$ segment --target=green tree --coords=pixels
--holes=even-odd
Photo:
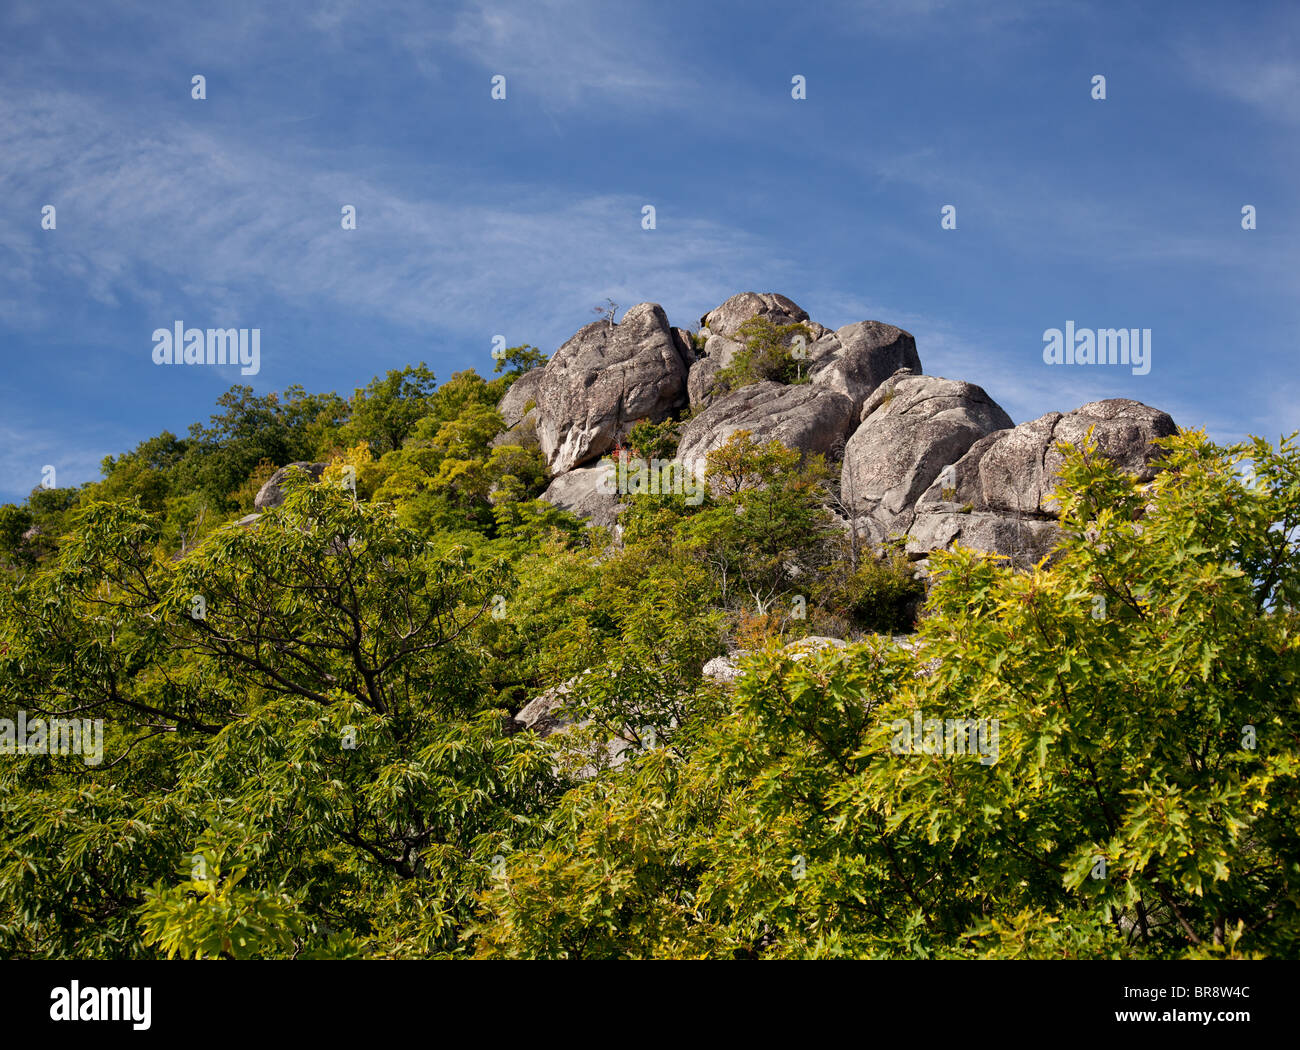
[[[54,563],[0,591],[0,712],[104,718],[106,762],[100,768],[34,754],[7,761],[0,771],[0,953],[13,956],[72,957],[219,954],[366,954],[400,956],[458,953],[476,894],[491,877],[493,856],[527,839],[554,793],[550,764],[528,734],[510,736],[491,695],[473,631],[502,582],[498,569],[472,569],[458,552],[440,553],[424,538],[395,524],[390,510],[354,500],[344,488],[290,479],[288,499],[249,528],[221,527],[178,562],[158,555],[158,521],[136,506],[101,502],[86,507]],[[198,852],[214,865],[208,876],[171,881]]]
[[[801,463],[801,454],[774,441],[759,445],[748,431],[741,430],[707,457],[708,500],[681,527],[702,558],[709,559],[719,580],[723,602],[739,601],[764,614],[778,597],[786,593],[801,565],[813,566],[821,548],[820,536],[829,522],[822,504],[822,482],[828,472],[820,455]]]
[[[376,456],[400,448],[419,420],[428,414],[436,382],[434,375],[422,361],[419,365],[390,370],[382,377],[376,377],[364,388],[356,390],[350,404],[351,412],[346,443],[353,444],[357,441],[366,441]]]
[[[28,564],[33,560],[32,552],[24,540],[24,535],[34,524],[33,515],[27,507],[20,507],[13,504],[2,504],[0,508],[0,558],[11,567],[15,567]]]
[[[717,372],[716,382],[721,390],[734,390],[750,384],[766,380],[786,384],[806,382],[808,378],[804,374],[804,359],[795,354],[796,338],[802,339],[805,350],[813,342],[811,332],[803,323],[778,326],[764,316],[755,316],[745,321],[736,332],[741,348],[736,351],[730,364]]]
[[[1300,748],[1294,733],[1300,652],[1295,643],[1300,456],[1292,437],[1275,451],[1262,442],[1222,449],[1198,433],[1167,439],[1166,470],[1144,485],[1089,447],[1068,451],[1061,479],[1062,545],[1054,560],[1025,573],[968,550],[935,556],[937,575],[916,647],[874,643],[797,658],[774,648],[750,658],[726,716],[689,725],[692,747],[654,751],[566,796],[546,849],[510,857],[505,881],[484,891],[479,952],[487,956],[640,957],[719,955],[794,957],[1294,957],[1300,945]],[[975,753],[918,753],[899,742],[914,720],[983,719]]]
[[[507,348],[501,356],[495,360],[494,373],[504,373],[503,378],[511,382],[536,367],[544,365],[547,360],[546,354],[529,344]]]
[[[633,426],[627,435],[627,447],[634,455],[646,460],[670,460],[676,453],[679,439],[678,428],[679,424],[673,420],[665,420],[655,424],[647,420],[639,420]]]
[[[201,490],[212,505],[227,513],[238,510],[238,492],[263,459],[279,465],[314,458],[347,416],[347,405],[335,394],[309,395],[299,386],[288,387],[283,394],[256,395],[250,386],[236,385],[218,399],[218,406],[225,410],[212,416],[209,425],[192,424],[183,457],[177,465],[173,493]]]

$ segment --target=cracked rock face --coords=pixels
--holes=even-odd
[[[919,375],[922,370],[914,339],[910,334],[896,327],[875,321],[863,321],[826,333],[809,348],[810,374],[813,384],[844,394],[853,400],[855,414],[860,414],[867,399],[875,390],[899,369],[906,368]]]
[[[691,367],[688,378],[688,399],[691,410],[706,407],[713,399],[717,373],[723,367],[721,358],[716,358],[705,356]]]
[[[1050,413],[1013,428],[989,434],[972,445],[945,478],[937,479],[918,500],[906,550],[917,556],[956,544],[1006,555],[1019,565],[1032,565],[1049,552],[1057,539],[1056,502],[1051,496],[1064,458],[1055,448],[1057,441],[1082,445],[1090,429],[1099,451],[1144,482],[1154,478],[1161,453],[1154,440],[1178,432],[1170,415],[1131,399],[1113,399],[1089,403],[1070,413]]]
[[[539,400],[544,372],[544,365],[533,369],[516,379],[498,404],[498,410],[504,421],[507,431],[517,426],[528,412],[530,403],[535,406]]]
[[[742,387],[713,401],[684,427],[679,444],[677,460],[693,465],[724,444],[738,431],[746,429],[759,444],[775,439],[807,456],[819,453],[832,455],[853,424],[853,403],[847,396],[808,384],[786,386],[768,380]]]
[[[691,367],[688,379],[688,398],[691,409],[697,409],[708,405],[718,392],[715,388],[718,371],[732,365],[738,352],[744,349],[741,343],[720,335],[709,335],[697,362]]]
[[[973,447],[966,457],[974,461],[958,463],[956,502],[972,504],[975,509],[1026,514],[1040,517],[1055,516],[1057,506],[1052,493],[1065,458],[1055,449],[1058,442],[1082,445],[1090,429],[1098,451],[1144,482],[1155,477],[1160,451],[1154,444],[1155,439],[1178,433],[1170,415],[1131,399],[1113,399],[1089,403],[1067,414],[1053,412],[1015,427],[978,452]],[[921,502],[937,501],[942,494],[931,489]]]
[[[977,385],[938,377],[900,374],[883,382],[862,405],[862,421],[845,447],[841,476],[841,496],[854,512],[871,519],[870,534],[875,540],[906,531],[912,524],[915,503],[948,465],[957,463],[975,442],[994,431],[1012,427],[1011,418]]]
[[[1017,566],[1026,567],[1034,565],[1055,547],[1059,533],[1058,525],[1053,521],[1012,514],[974,511],[944,511],[931,508],[918,508],[904,549],[910,556],[923,557],[935,551],[961,546],[1007,557]]]
[[[630,309],[616,326],[602,320],[584,327],[558,349],[546,365],[537,388],[538,415],[537,431],[540,447],[554,475],[562,474],[611,450],[639,419],[658,421],[686,403],[687,366],[679,341],[659,304],[644,303]]]

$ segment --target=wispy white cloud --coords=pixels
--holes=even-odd
[[[1205,90],[1248,106],[1259,117],[1271,122],[1300,123],[1300,12],[1293,6],[1257,11],[1224,9],[1211,40],[1202,35],[1184,35],[1174,48],[1184,76]]]
[[[297,308],[343,309],[417,327],[484,329],[483,336],[526,321],[537,331],[572,330],[574,318],[602,296],[652,288],[666,301],[694,304],[728,294],[738,276],[729,261],[761,256],[759,239],[701,218],[661,208],[656,231],[641,229],[641,199],[619,194],[577,198],[528,185],[494,182],[490,193],[476,194],[445,171],[431,166],[423,193],[349,173],[327,151],[297,152],[292,158],[259,152],[246,141],[186,125],[150,129],[128,126],[90,99],[47,93],[0,100],[0,179],[33,209],[29,232],[10,231],[0,255],[0,286],[22,290],[29,309],[10,323],[50,324],[58,306],[41,295],[34,263],[82,284],[90,296],[108,305],[124,299],[155,304],[164,315],[196,303],[231,309],[269,295]],[[39,205],[49,201],[59,208],[59,229],[52,234],[39,230]],[[343,203],[358,207],[358,230],[345,232],[339,222]]]
[[[218,6],[180,0],[162,6],[150,0],[121,0],[100,10],[72,0],[15,0],[0,12],[0,27],[15,31],[43,25],[51,29],[31,34],[31,48],[7,56],[7,64],[28,82],[39,81],[53,69],[88,68],[133,80],[148,78],[185,57],[206,73],[247,76],[253,68],[271,69],[304,43],[316,60],[293,75],[310,79],[341,68],[353,76],[381,77],[398,65],[398,75],[413,72],[448,91],[447,79],[472,65],[487,74],[505,74],[514,97],[529,97],[551,110],[579,109],[608,110],[611,105],[649,110],[697,106],[702,94],[699,65],[672,35],[656,4],[629,0],[613,8],[599,0],[410,0],[327,0],[321,3],[267,5],[256,0],[228,0]],[[76,52],[60,23],[103,33],[130,33],[131,48],[102,48],[86,56]]]
[[[1300,243],[1290,238],[1251,236],[1240,229],[1240,201],[1224,201],[1191,180],[1166,182],[1157,205],[1145,192],[1124,196],[1090,189],[1086,180],[1062,171],[1056,181],[1007,161],[978,161],[930,146],[881,158],[863,150],[844,150],[843,160],[874,178],[930,195],[933,201],[933,225],[924,230],[896,223],[880,230],[880,237],[898,240],[909,252],[941,258],[948,245],[937,236],[940,205],[951,203],[957,207],[959,229],[978,230],[1026,258],[1043,258],[1046,247],[1054,260],[1071,260],[1093,268],[1103,259],[1116,268],[1150,265],[1194,267],[1201,272],[1228,275],[1237,271],[1244,285],[1257,289],[1263,279],[1281,296],[1300,294]]]
[[[486,70],[516,76],[524,89],[541,94],[549,106],[607,106],[612,102],[659,107],[697,103],[701,95],[696,72],[680,45],[667,38],[664,19],[654,17],[652,9],[634,4],[619,5],[616,18],[608,5],[588,0],[527,0],[503,3],[472,0],[456,14],[449,40],[463,54]]]

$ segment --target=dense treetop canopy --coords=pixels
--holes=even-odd
[[[823,461],[739,433],[709,457],[713,484],[698,504],[673,494],[630,496],[616,535],[539,500],[548,472],[538,450],[504,440],[499,398],[539,355],[520,346],[490,380],[466,371],[439,385],[423,364],[379,376],[349,397],[231,388],[210,421],[104,460],[102,479],[78,489],[37,489],[23,506],[0,506],[0,723],[10,739],[50,719],[102,724],[102,754],[0,753],[0,956],[45,958],[260,957],[1293,957],[1300,953],[1300,652],[1295,605],[1300,598],[1300,454],[1292,439],[1219,447],[1197,431],[1164,440],[1164,471],[1142,484],[1086,444],[1065,450],[1059,550],[1028,572],[964,549],[932,556],[926,585],[898,550],[861,551],[833,521],[837,484]],[[284,502],[239,525],[273,471],[296,460],[327,464],[320,478],[289,476]],[[530,732],[513,718],[536,696],[561,687],[564,732]],[[778,350],[760,347],[726,378],[802,376]],[[677,420],[633,428],[628,451],[670,456]],[[737,650],[741,673],[730,685],[703,673],[712,658]],[[845,646],[791,647],[807,634],[846,639]],[[975,730],[955,752],[953,723]]]

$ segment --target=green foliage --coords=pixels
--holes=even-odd
[[[38,530],[43,542],[53,543],[68,529],[75,511],[81,501],[81,491],[71,488],[39,488],[32,490],[27,502],[27,510],[31,516],[32,526]]]
[[[796,357],[792,350],[796,337],[802,336],[805,348],[813,342],[810,330],[801,323],[779,326],[765,317],[756,316],[743,322],[736,334],[743,348],[736,351],[730,365],[717,371],[716,382],[721,390],[734,390],[750,384],[766,380],[786,384],[806,382],[804,361]]]
[[[734,599],[764,612],[780,596],[789,592],[799,575],[813,564],[820,548],[815,539],[830,523],[822,499],[822,484],[829,473],[820,455],[800,463],[800,454],[773,441],[760,445],[743,429],[708,456],[709,500],[681,526],[686,540],[714,566],[724,603]]]
[[[428,414],[436,382],[433,374],[422,361],[418,366],[408,366],[399,370],[389,370],[384,377],[376,377],[363,389],[356,390],[351,401],[347,445],[363,440],[377,453],[399,449],[418,421]]]
[[[298,911],[294,900],[282,891],[248,888],[240,885],[248,875],[248,868],[228,866],[229,837],[210,830],[204,835],[181,872],[184,881],[168,888],[161,880],[146,892],[146,900],[139,910],[143,939],[170,958],[195,959],[238,959],[287,957],[293,955],[297,939],[307,932],[308,925]]]
[[[11,567],[16,567],[33,560],[30,548],[23,538],[25,532],[33,527],[34,519],[31,509],[10,504],[0,505],[0,563],[7,564]]]
[[[213,507],[221,511],[239,510],[235,494],[264,459],[280,465],[295,461],[313,459],[323,448],[329,434],[344,421],[349,407],[336,394],[308,395],[301,387],[291,386],[282,397],[275,393],[258,397],[249,386],[237,385],[217,400],[224,411],[212,416],[208,427],[193,423],[182,458],[176,463],[169,492],[173,496],[200,490]],[[110,490],[103,498],[114,498]]]
[[[710,456],[709,486],[697,494],[627,494],[617,529],[598,529],[540,499],[550,472],[538,450],[504,443],[497,401],[537,352],[520,346],[493,380],[462,371],[437,388],[423,365],[380,376],[352,397],[230,390],[209,425],[154,438],[103,464],[103,479],[78,489],[35,490],[24,506],[0,506],[0,719],[102,718],[104,762],[44,753],[0,755],[0,956],[16,958],[913,958],[1293,958],[1300,954],[1300,642],[1300,453],[1293,440],[1219,448],[1199,433],[1168,440],[1162,474],[1143,485],[1088,447],[1068,451],[1061,479],[1062,547],[1028,573],[966,550],[932,556],[928,598],[901,552],[851,553],[827,512],[827,465],[741,431]],[[899,726],[915,719],[997,719],[997,758],[899,752]],[[750,324],[739,376],[788,380],[793,329]],[[236,525],[270,471],[296,459],[330,462],[321,479],[291,471],[283,504]],[[627,442],[644,459],[668,459],[676,449],[675,422],[634,425]],[[563,731],[523,732],[511,716],[550,689]],[[748,650],[736,683],[724,687],[701,672],[730,647]],[[843,649],[791,651],[785,642],[830,629],[857,641]],[[924,597],[918,632],[902,645],[874,633],[908,631]]]
[[[847,609],[854,624],[863,630],[887,633],[907,632],[913,629],[919,609],[925,598],[925,585],[915,577],[915,569],[896,544],[892,549],[878,556],[866,555],[854,572],[846,576],[837,570],[829,574],[822,600]]]
[[[497,358],[494,365],[494,373],[505,373],[504,377],[511,382],[536,367],[544,365],[548,359],[544,353],[531,345],[525,344],[506,349],[501,357]]]
[[[627,447],[633,455],[647,461],[654,460],[670,460],[676,453],[679,439],[678,424],[672,420],[665,420],[659,423],[653,423],[648,420],[640,420],[633,425],[627,437]]]
[[[616,622],[603,599],[599,561],[589,549],[573,548],[570,536],[557,529],[512,567],[512,580],[499,592],[505,600],[504,613],[481,622],[478,633],[490,657],[494,687],[504,706],[516,711],[538,693],[583,671],[590,665],[593,654],[615,634]]]
[[[105,767],[106,784],[77,784],[96,772],[47,767],[49,760],[33,755],[6,769],[3,794],[8,834],[0,851],[0,926],[7,954],[90,955],[197,954],[288,951],[275,922],[287,913],[286,893],[305,924],[294,949],[326,951],[331,933],[345,933],[378,955],[453,953],[493,853],[523,836],[551,790],[549,766],[528,737],[510,737],[484,691],[483,658],[468,641],[500,582],[499,571],[471,569],[459,553],[439,554],[380,507],[354,501],[346,490],[299,479],[283,506],[265,513],[254,528],[220,528],[178,563],[156,557],[157,522],[139,509],[98,502],[86,509],[57,560],[23,583],[4,607],[0,710],[79,711],[106,720],[108,752],[127,764]],[[235,852],[209,858],[216,870],[196,905],[192,883],[169,889],[165,880],[196,847],[184,846],[203,827],[218,827]],[[406,918],[407,880],[420,880],[425,925],[413,930]]]
[[[690,747],[653,751],[624,771],[568,793],[548,849],[512,856],[505,879],[485,894],[478,953],[486,956],[639,958],[720,955],[791,957],[1295,957],[1299,946],[1300,750],[1293,731],[1300,657],[1294,605],[1300,462],[1294,443],[1221,449],[1194,433],[1169,441],[1168,470],[1144,487],[1090,450],[1070,452],[1060,490],[1067,536],[1059,560],[1024,574],[967,551],[936,557],[938,576],[916,650],[870,644],[796,660],[775,649],[756,655],[737,685],[730,714],[689,727]],[[1001,730],[995,763],[963,755],[896,753],[897,723],[924,718],[996,718]],[[1258,484],[1243,484],[1239,470],[1248,455]]]

